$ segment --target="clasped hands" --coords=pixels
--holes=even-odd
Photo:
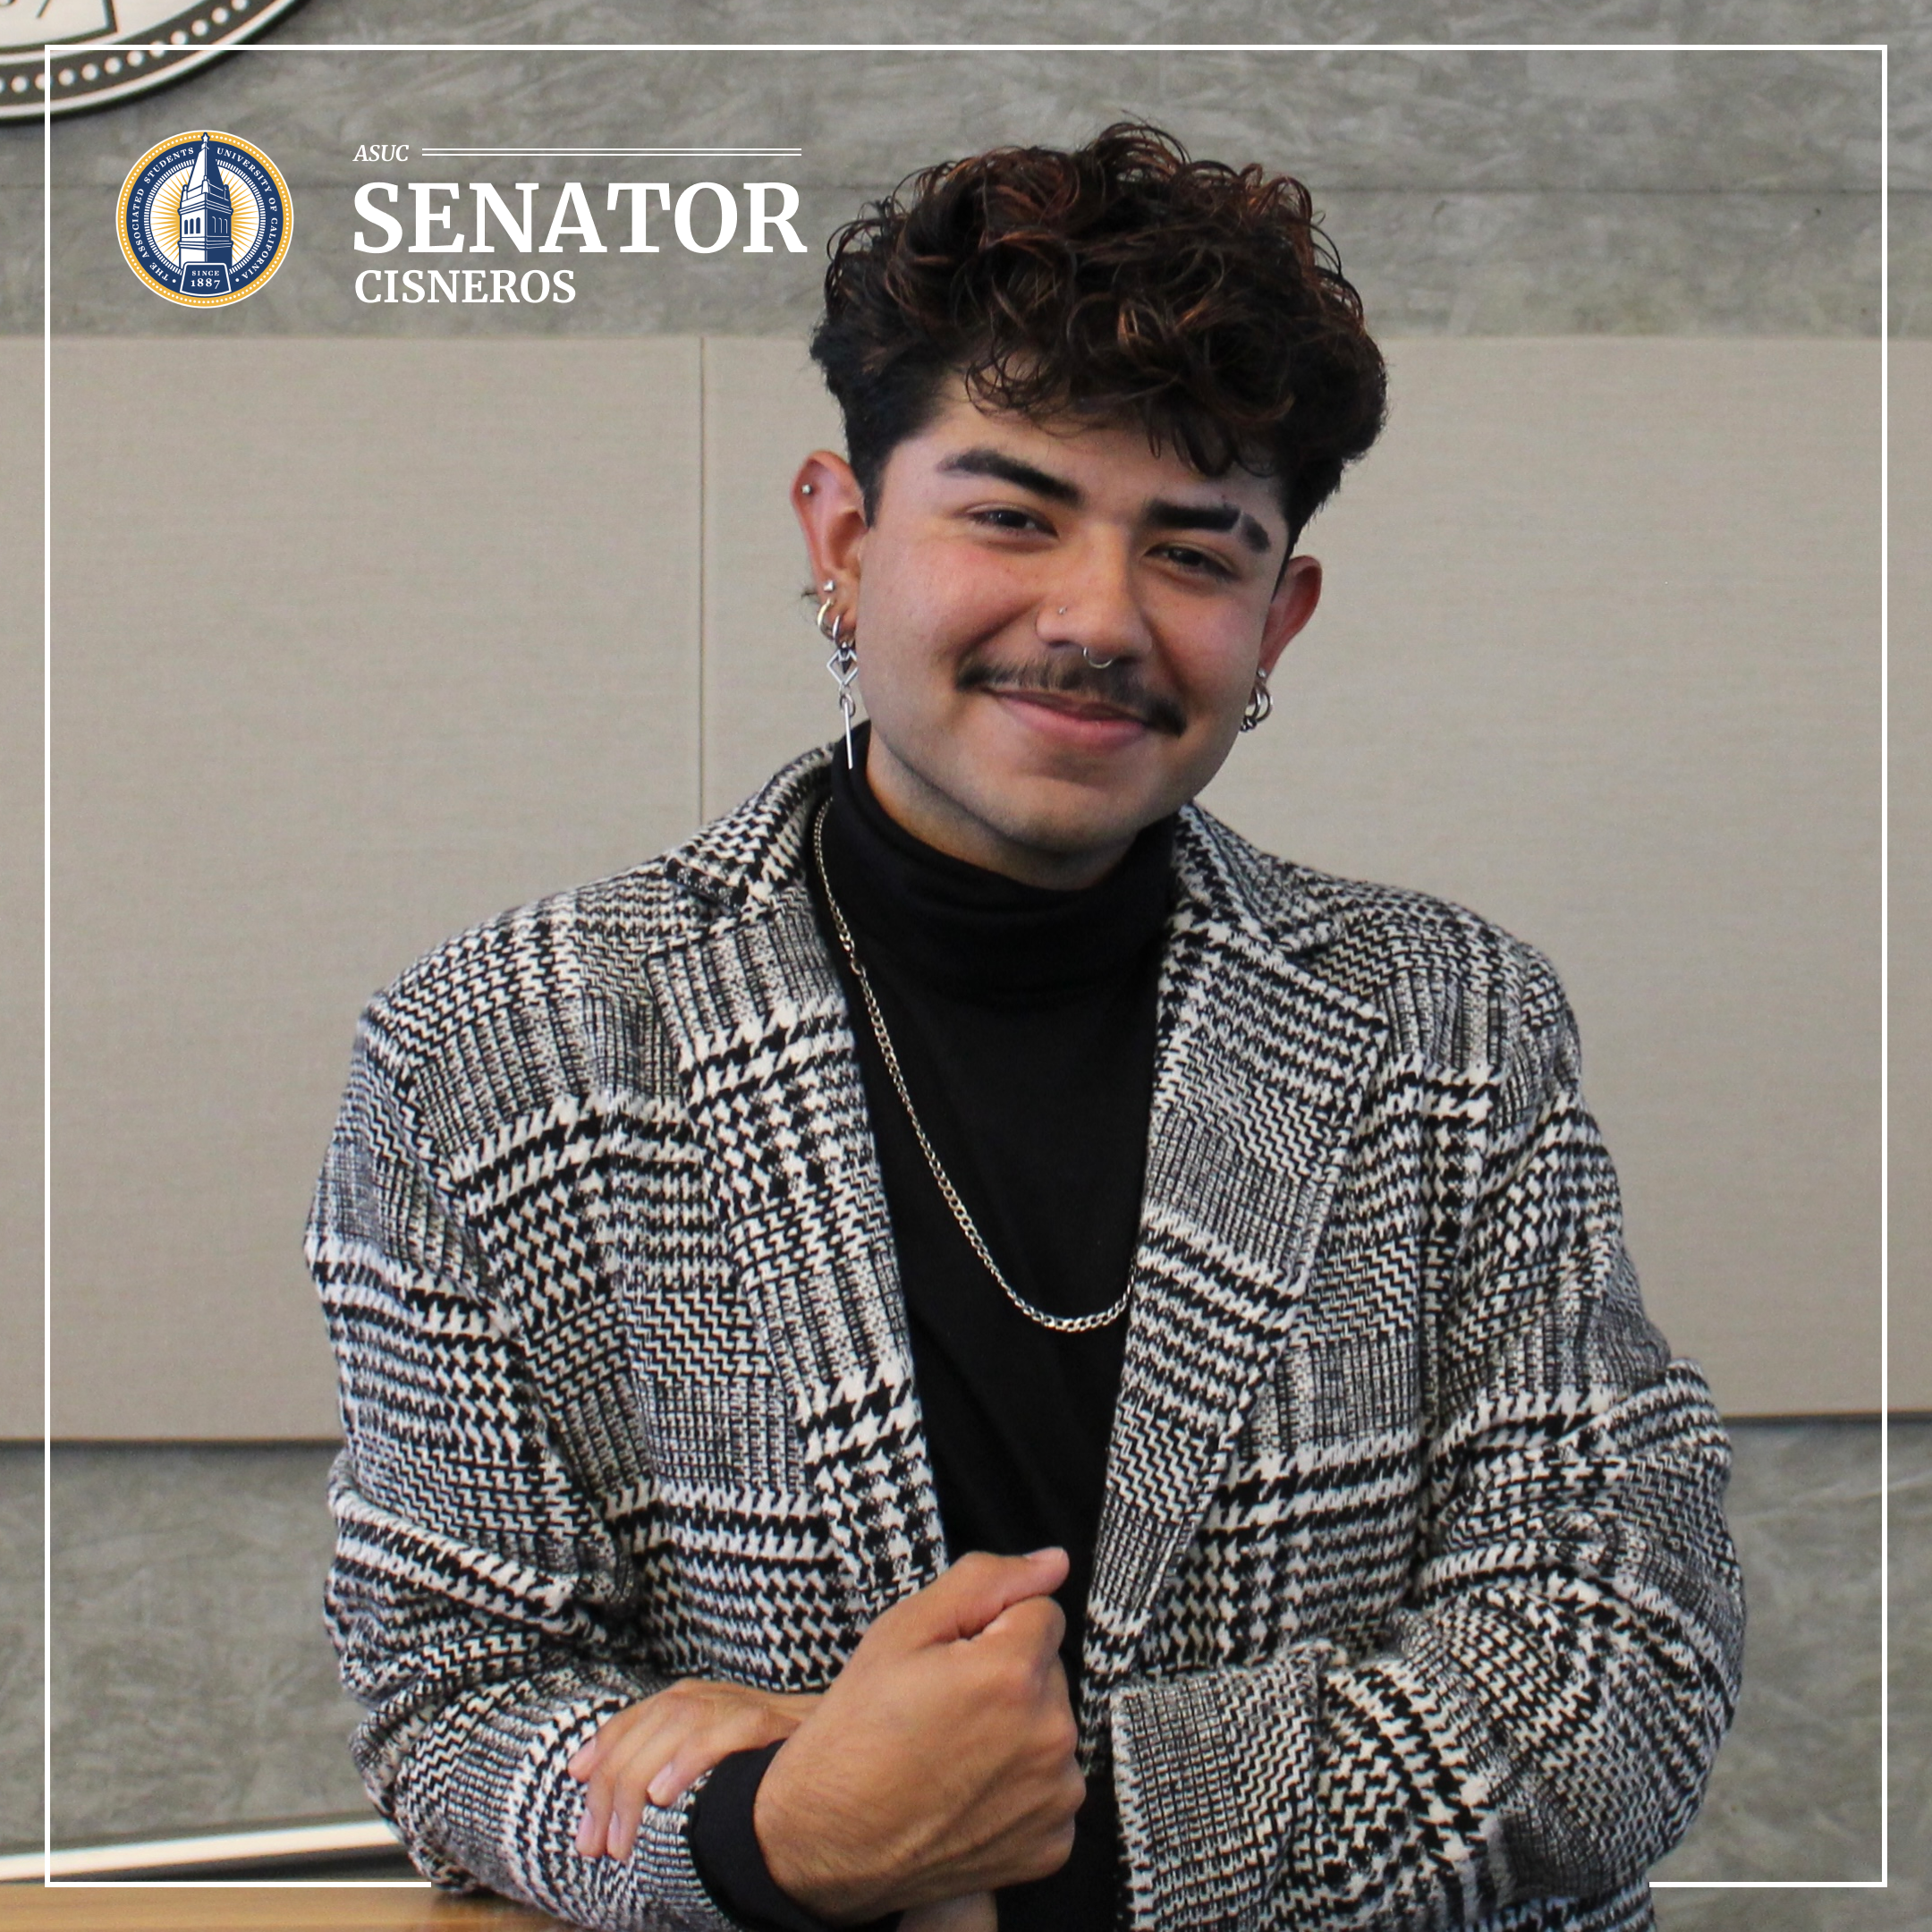
[[[1075,1733],[1059,1650],[1065,1620],[1050,1596],[1068,1573],[1065,1552],[1053,1548],[1020,1558],[970,1554],[928,1587],[877,1618],[831,1687],[821,1695],[778,1695],[724,1682],[683,1682],[610,1718],[568,1767],[586,1790],[577,1849],[586,1856],[629,1856],[645,1803],[666,1807],[726,1755],[784,1741],[758,1787],[754,1826],[774,1881],[801,1905],[833,1922],[859,1923],[894,1910],[908,1910],[904,1931],[993,1925],[991,1891],[1048,1875],[1066,1860],[1085,1788],[1074,1755]]]

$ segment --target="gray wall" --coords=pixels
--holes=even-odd
[[[60,614],[55,675],[58,1425],[71,1433],[219,1435],[326,1431],[326,1375],[288,1248],[359,1000],[440,930],[658,846],[823,724],[782,519],[740,506],[782,475],[815,408],[806,389],[767,387],[748,417],[718,369],[792,352],[717,341],[801,326],[814,282],[805,258],[589,262],[571,310],[360,309],[347,296],[357,140],[796,142],[809,233],[919,158],[999,138],[1074,136],[1124,106],[1162,115],[1203,150],[1295,165],[1310,177],[1377,320],[1409,354],[1393,435],[1318,532],[1353,578],[1299,651],[1273,774],[1236,768],[1216,795],[1237,819],[1302,857],[1458,892],[1549,945],[1576,989],[1654,1302],[1737,1409],[1870,1407],[1874,1165],[1871,376],[1849,343],[1877,326],[1876,61],[1860,54],[1300,55],[242,55],[174,94],[60,125],[54,155]],[[274,286],[231,309],[192,317],[146,296],[122,266],[100,210],[132,155],[188,117],[262,140],[295,186],[298,245]],[[459,21],[312,0],[278,39],[715,34],[706,9],[465,9]],[[1915,46],[1894,67],[1894,318],[1921,326],[1928,119]],[[1563,21],[1564,33],[1811,35],[1815,9],[1616,7]],[[1197,34],[1442,33],[1444,13],[1226,8]],[[6,1245],[17,1332],[31,1335],[35,1190],[14,1180]],[[0,222],[17,236],[38,213],[38,138],[0,143]],[[1171,31],[1147,6],[1028,15],[1028,36]],[[935,31],[936,10],[832,10],[815,33]],[[193,591],[182,567],[212,520],[238,563],[217,591]],[[1918,25],[1914,9],[1845,7],[1834,30],[1863,38]],[[0,1426],[31,1429],[33,1383],[16,1349]],[[19,866],[7,928],[31,969],[31,867]],[[1637,539],[1673,558],[1634,587],[1640,632],[1621,620]],[[37,289],[18,273],[0,284],[7,326],[37,326]],[[405,330],[488,334],[466,344],[351,343],[345,336]],[[1481,32],[1548,34],[1540,9],[1487,7]],[[1759,337],[1762,360],[1696,360],[1709,336]],[[947,33],[1013,31],[1021,16],[985,6]],[[1368,717],[1408,732],[1371,758],[1353,735]],[[693,455],[710,465],[696,536],[698,494],[670,479]],[[1900,1351],[1900,1398],[1932,1402],[1930,1383]],[[9,1037],[31,1091],[37,1013]],[[31,422],[31,352],[5,365]],[[10,1125],[30,1174],[33,1114],[16,1106]],[[1931,1245],[1902,1200],[1901,1255]],[[1496,337],[1570,336],[1520,353]],[[1900,1149],[1920,1122],[1902,1092]]]
[[[353,1815],[363,1803],[345,1741],[357,1713],[337,1687],[317,1606],[332,1538],[322,1496],[329,1451],[317,1445],[61,1445],[54,1454],[53,1833],[58,1845],[298,1818]],[[1669,1879],[1844,1880],[1869,1877],[1877,1865],[1880,1674],[1876,1634],[1884,1583],[1876,1555],[1881,1470],[1874,1423],[1742,1425],[1729,1505],[1751,1604],[1751,1666],[1703,1818],[1659,1875]],[[1924,1709],[1932,1620],[1911,1609],[1932,1581],[1932,1425],[1894,1429],[1894,1668],[1903,1709]],[[0,1702],[0,1853],[38,1836],[38,1659],[19,1673],[17,1716]],[[27,1559],[27,1504],[38,1501],[38,1452],[0,1447],[0,1554],[13,1521]],[[1894,1828],[1895,1871],[1927,1900],[1932,1845]],[[24,1624],[29,1605],[0,1573],[0,1632]],[[1917,1791],[1901,1751],[1894,1817],[1906,1819]]]
[[[1308,177],[1380,326],[1390,333],[1871,335],[1877,328],[1879,66],[1875,51],[1154,53],[1137,50],[1069,53],[277,53],[279,43],[371,25],[397,39],[394,11],[311,2],[266,40],[189,85],[200,119],[263,142],[294,188],[298,241],[269,290],[211,316],[158,302],[128,274],[99,201],[137,155],[179,129],[184,92],[56,124],[52,158],[55,329],[225,338],[241,335],[496,331],[503,310],[360,304],[351,291],[356,270],[403,260],[355,252],[352,190],[367,178],[470,180],[468,161],[355,166],[356,143],[770,145],[802,148],[794,162],[525,160],[497,165],[498,182],[787,178],[801,187],[806,256],[618,258],[622,224],[593,203],[614,253],[599,261],[553,257],[579,271],[580,300],[517,314],[523,330],[763,334],[803,331],[816,306],[818,240],[917,164],[1005,140],[1077,140],[1121,113],[1147,114],[1182,132],[1200,152],[1292,169]],[[636,8],[605,12],[616,39],[649,38]],[[1114,29],[1112,12],[1089,8],[1082,38]],[[877,33],[872,14],[851,8],[851,26]],[[579,9],[566,39],[590,29]]]

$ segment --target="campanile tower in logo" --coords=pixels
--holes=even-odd
[[[204,135],[179,206],[181,292],[199,295],[225,294],[232,292],[233,196],[225,182],[208,135]]]

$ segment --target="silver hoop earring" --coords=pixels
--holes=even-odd
[[[1240,724],[1241,733],[1250,732],[1268,718],[1273,709],[1272,696],[1267,685],[1267,670],[1258,667],[1253,686]]]
[[[826,593],[818,610],[817,623],[819,631],[834,647],[825,666],[836,683],[849,770],[855,768],[852,727],[857,705],[851,688],[857,675],[856,632],[843,632],[843,617],[833,609],[835,583],[829,580],[821,588]]]
[[[1085,662],[1091,667],[1098,670],[1109,667],[1118,661],[1116,657],[1096,657],[1087,647],[1080,647],[1080,653]]]

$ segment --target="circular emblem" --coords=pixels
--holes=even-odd
[[[178,134],[158,144],[135,163],[123,183],[116,213],[117,237],[131,270],[155,293],[186,307],[210,308],[233,303],[254,292],[272,276],[286,255],[292,233],[292,198],[280,172],[264,151],[232,134],[212,131]]]
[[[191,5],[178,0],[0,0],[0,121],[40,120],[46,111],[60,116],[162,88],[208,65],[291,12],[301,0],[205,0]],[[42,54],[44,43],[60,44],[50,62]]]

